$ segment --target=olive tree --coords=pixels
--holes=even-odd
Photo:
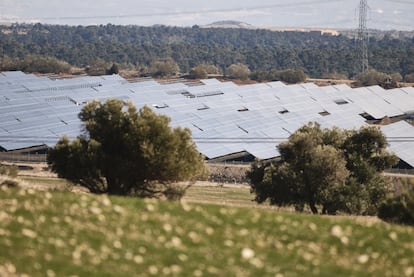
[[[259,162],[254,165],[248,174],[250,180],[252,192],[256,195],[255,200],[260,203],[269,200],[270,204],[283,206],[288,205],[293,205],[301,211],[307,204],[313,213],[319,213],[318,207],[322,207],[322,213],[334,214],[338,211],[359,214],[375,214],[379,205],[385,198],[387,190],[385,179],[379,174],[382,170],[393,165],[396,161],[395,156],[388,153],[385,149],[387,145],[385,138],[379,129],[368,127],[364,127],[357,131],[347,131],[336,128],[322,130],[317,123],[311,123],[302,127],[290,136],[289,141],[279,144],[279,150],[281,157],[279,161],[268,164]]]
[[[203,79],[207,78],[209,74],[220,74],[220,70],[215,65],[204,63],[202,63],[191,69],[189,73],[189,77],[193,79]]]
[[[79,117],[83,123],[84,133],[71,142],[67,137],[63,137],[48,153],[48,163],[51,167],[60,177],[68,179],[85,187],[96,193],[105,193],[119,195],[134,195],[142,197],[180,197],[184,192],[181,186],[174,185],[178,181],[190,181],[204,174],[204,162],[191,139],[191,134],[189,129],[169,127],[170,119],[165,116],[156,114],[149,108],[145,106],[138,111],[131,103],[126,103],[113,99],[104,103],[92,102],[85,106],[80,113]]]
[[[167,59],[163,60],[156,60],[151,63],[149,70],[149,72],[152,76],[157,77],[169,77],[177,75],[180,71],[178,64],[172,59]]]
[[[385,73],[377,71],[373,69],[372,69],[360,74],[356,76],[356,81],[357,85],[364,86],[382,85],[387,81],[385,80],[390,79],[390,76]]]
[[[238,64],[233,64],[229,66],[226,70],[226,75],[231,78],[236,79],[245,80],[249,79],[250,74],[251,72],[247,65],[240,63],[236,63]]]

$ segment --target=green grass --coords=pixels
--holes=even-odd
[[[213,204],[235,206],[249,207],[257,205],[251,200],[254,198],[252,194],[250,194],[250,188],[246,186],[191,186],[187,191],[184,198],[187,202]]]
[[[414,276],[414,228],[399,226],[373,221],[339,217],[326,217],[289,213],[284,213],[268,210],[183,202],[173,202],[102,196],[64,192],[46,192],[1,188],[0,193],[0,277],[26,274],[32,276],[271,276]],[[230,197],[233,192],[224,188],[220,193]],[[214,194],[213,188],[207,188],[205,195]]]
[[[59,188],[63,189],[68,186],[72,185],[72,183],[64,179],[59,178],[47,177],[27,176],[20,176],[19,178],[20,180],[28,182],[35,185],[45,185],[55,189],[59,189]]]

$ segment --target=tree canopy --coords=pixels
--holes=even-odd
[[[208,28],[186,28],[166,26],[143,27],[139,26],[116,26],[111,24],[96,26],[74,26],[14,24],[10,26],[0,26],[0,57],[16,59],[22,59],[29,55],[50,56],[69,63],[74,66],[82,68],[92,64],[97,59],[101,59],[110,65],[115,62],[122,68],[128,66],[139,68],[150,68],[152,61],[170,59],[176,61],[182,73],[189,73],[191,69],[202,63],[213,64],[223,71],[232,64],[243,63],[253,71],[284,70],[288,69],[303,70],[305,74],[311,77],[319,77],[336,72],[352,77],[356,76],[355,65],[359,63],[356,52],[354,39],[343,35],[335,36],[314,32],[296,32],[292,31],[278,32],[263,30]],[[414,73],[414,40],[400,32],[391,36],[370,37],[369,58],[371,67],[381,72],[392,73],[398,72],[404,76]],[[0,69],[3,64],[0,58]]]
[[[83,123],[84,133],[71,142],[67,137],[63,137],[48,153],[48,163],[58,175],[88,188],[91,192],[121,195],[134,195],[142,197],[157,197],[164,196],[172,198],[182,196],[184,191],[174,183],[181,181],[193,180],[205,173],[204,162],[191,139],[190,129],[174,128],[169,127],[170,120],[167,116],[155,114],[150,108],[145,106],[138,111],[131,103],[126,103],[113,99],[104,103],[96,102],[88,103],[78,115]]]
[[[156,60],[152,62],[149,70],[152,75],[152,76],[159,77],[169,77],[174,76],[178,73],[180,72],[179,68],[177,64],[174,60],[170,59],[165,59],[167,60]]]
[[[246,80],[249,78],[251,72],[247,65],[240,63],[236,63],[238,64],[233,64],[229,66],[226,70],[226,75],[231,78],[235,79]]]
[[[336,128],[330,129],[321,129],[319,125],[314,122],[304,126],[291,135],[288,141],[280,144],[279,149],[282,158],[278,161],[268,164],[261,162],[254,164],[248,175],[251,185],[252,192],[256,195],[255,200],[260,203],[269,200],[270,204],[283,206],[288,205],[293,205],[301,211],[307,204],[313,213],[318,213],[318,207],[322,207],[322,213],[328,213],[333,214],[339,211],[358,214],[375,214],[381,201],[385,199],[387,189],[385,180],[379,173],[386,168],[390,167],[397,161],[395,156],[388,153],[385,149],[387,145],[384,135],[376,127],[364,127],[357,131],[347,131]]]

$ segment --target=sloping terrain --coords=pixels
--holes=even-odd
[[[0,276],[279,276],[414,276],[414,228],[390,225],[375,220],[317,216],[285,213],[259,209],[172,202],[46,191],[7,189],[3,187],[0,194]]]

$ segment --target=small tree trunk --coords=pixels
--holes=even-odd
[[[107,177],[107,193],[111,195],[124,195],[126,194],[124,190],[123,191],[122,186],[121,184],[117,182],[116,178]]]
[[[313,214],[318,214],[318,210],[315,205],[315,202],[314,201],[310,201],[309,204],[311,210]]]

